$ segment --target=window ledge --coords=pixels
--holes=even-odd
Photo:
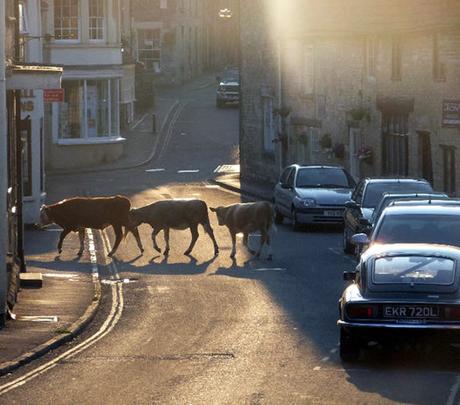
[[[65,139],[58,139],[56,143],[63,146],[80,145],[108,144],[112,144],[123,143],[126,139],[122,137],[118,136],[113,136],[111,137],[85,138]]]

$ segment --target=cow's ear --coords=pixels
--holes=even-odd
[[[216,212],[218,210],[216,208],[212,207],[210,207],[210,209],[212,212]]]

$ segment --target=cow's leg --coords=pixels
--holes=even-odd
[[[230,233],[232,241],[232,248],[230,256],[232,258],[234,258],[236,254],[236,233],[234,231],[230,230]]]
[[[192,239],[190,245],[186,251],[184,253],[185,255],[189,255],[193,249],[195,245],[199,235],[198,230],[198,226],[196,225],[191,225],[190,228]]]
[[[65,228],[64,228],[61,233],[60,236],[57,247],[58,249],[58,250],[59,255],[62,251],[62,245],[65,238],[70,232],[70,230]]]
[[[165,227],[164,230],[165,247],[164,256],[168,256],[169,254],[170,247],[169,244],[169,227]]]
[[[78,252],[78,256],[81,256],[83,253],[84,248],[85,232],[85,228],[80,228],[78,231],[79,234],[80,248]]]
[[[157,234],[159,233],[160,229],[157,229],[153,228],[151,237],[152,237],[153,246],[154,248],[157,252],[161,253],[161,250],[158,245],[156,239]]]
[[[111,257],[116,251],[123,237],[123,233],[122,226],[120,225],[112,225],[113,228],[115,233],[115,237],[116,237],[114,245],[112,249],[109,253],[108,255]]]
[[[209,236],[212,240],[214,247],[214,255],[217,256],[219,252],[218,244],[217,243],[214,235],[213,230],[210,224],[208,223],[202,224],[205,231]]]
[[[243,235],[243,245],[246,247],[250,254],[254,255],[255,253],[255,251],[250,248],[248,244],[248,240],[249,234],[248,232],[244,232]]]
[[[140,237],[139,232],[137,227],[133,227],[133,228],[128,230],[134,235],[136,242],[141,254],[143,254],[144,250]]]
[[[267,247],[268,245],[268,254],[267,258],[268,260],[272,260],[273,254],[272,255],[271,235],[272,231],[271,227],[270,227],[267,232],[266,241]]]

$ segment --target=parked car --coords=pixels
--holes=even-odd
[[[217,89],[216,94],[216,106],[219,108],[224,107],[228,103],[239,103],[239,82],[238,78],[234,78],[228,77],[230,78],[225,78],[221,80]]]
[[[291,219],[293,229],[297,230],[301,224],[311,224],[315,223],[324,224],[341,224],[343,220],[344,203],[350,199],[352,190],[356,184],[353,178],[343,167],[337,166],[303,165],[295,164],[284,169],[278,183],[275,187],[273,200],[276,214],[275,219],[277,223],[281,223],[285,217]]]
[[[369,225],[374,210],[380,201],[384,193],[433,193],[433,190],[429,182],[423,179],[405,178],[364,178],[358,184],[352,193],[351,200],[345,203],[344,220],[343,243],[343,249],[345,253],[350,254],[355,252],[355,248],[351,242],[352,235],[364,231]]]
[[[370,220],[370,229],[375,226],[381,214],[385,208],[391,204],[396,201],[413,201],[415,205],[416,201],[439,201],[443,199],[449,199],[448,195],[444,193],[437,192],[433,193],[384,193],[381,198],[380,202],[374,210]]]
[[[458,247],[434,244],[393,244],[379,245],[375,244],[364,253],[355,271],[344,273],[344,280],[353,282],[344,291],[339,301],[340,354],[342,361],[354,361],[358,359],[362,348],[372,341],[387,344],[403,338],[406,343],[408,337],[417,339],[429,334],[430,340],[436,335],[450,342],[460,340],[460,251]],[[460,214],[455,216],[455,224],[460,226]]]

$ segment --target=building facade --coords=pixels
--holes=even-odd
[[[64,67],[62,87],[64,91],[64,100],[47,106],[46,115],[52,117],[45,124],[48,135],[46,146],[46,164],[48,169],[53,170],[83,168],[114,160],[122,155],[124,139],[120,132],[123,120],[132,120],[134,99],[134,79],[133,68],[123,64],[121,28],[121,17],[122,5],[120,0],[43,0],[41,4],[43,34],[45,39],[44,48],[44,58],[46,62]]]
[[[280,167],[294,161],[310,163],[334,163],[344,165],[357,177],[366,175],[419,176],[431,180],[436,188],[455,195],[460,187],[457,171],[456,151],[460,129],[459,110],[460,80],[460,5],[455,1],[434,2],[422,0],[399,3],[383,0],[377,5],[358,0],[347,3],[346,9],[336,0],[322,2],[304,1],[290,3],[291,9],[278,3],[278,10],[268,1],[241,2],[242,92],[241,175],[276,180]]]

